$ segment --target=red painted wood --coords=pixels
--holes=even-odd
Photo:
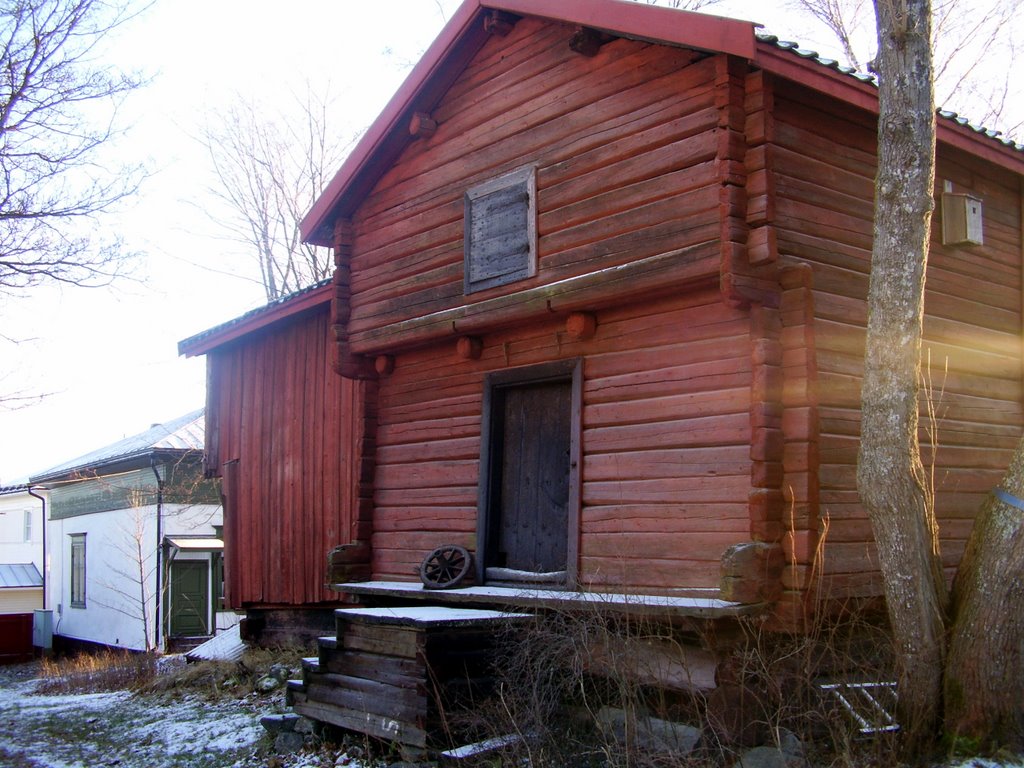
[[[218,457],[227,498],[226,559],[229,598],[233,607],[302,605],[336,601],[337,596],[324,588],[326,552],[335,546],[351,542],[358,514],[358,485],[353,482],[352,467],[356,466],[363,425],[351,421],[363,385],[337,376],[330,370],[327,302],[316,310],[263,328],[207,353],[216,388],[210,391],[208,408],[218,426],[211,452]],[[238,460],[231,472],[221,468],[233,460]]]

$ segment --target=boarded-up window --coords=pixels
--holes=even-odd
[[[70,570],[71,580],[70,587],[72,607],[86,608],[86,534],[74,534],[70,536],[71,542],[71,566]]]
[[[530,277],[536,274],[536,215],[535,168],[530,167],[520,169],[473,187],[465,194],[465,273],[464,290],[466,294]]]

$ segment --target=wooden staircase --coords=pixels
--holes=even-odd
[[[472,706],[478,697],[487,695],[493,684],[492,664],[496,638],[501,627],[531,618],[530,614],[430,605],[404,607],[356,608],[336,610],[336,636],[318,639],[319,656],[303,660],[303,678],[288,682],[287,700],[296,712],[315,720],[414,748],[442,748],[460,742],[455,712]]]

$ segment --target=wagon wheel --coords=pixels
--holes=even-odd
[[[420,568],[420,575],[423,585],[429,589],[451,589],[459,586],[469,573],[472,565],[472,558],[470,554],[465,548],[455,545],[444,545],[432,551],[422,562]]]

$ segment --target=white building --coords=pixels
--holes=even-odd
[[[0,488],[0,662],[27,660],[32,653],[33,610],[43,607],[44,540],[43,533],[43,501],[31,495],[27,483],[20,483]]]
[[[141,650],[190,645],[236,622],[235,614],[222,612],[222,513],[217,485],[202,478],[203,412],[199,410],[31,477],[31,483],[49,489],[48,549],[50,554],[50,585],[47,607],[53,608],[54,636],[61,639]]]
[[[0,615],[19,614],[31,614],[34,609],[43,608],[43,500],[31,495],[26,482],[0,488]]]

